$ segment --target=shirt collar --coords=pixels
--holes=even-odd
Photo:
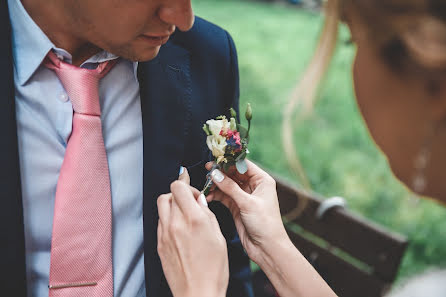
[[[68,63],[72,63],[72,55],[65,50],[58,48],[54,45],[46,35],[32,19],[23,6],[20,0],[8,0],[8,4],[12,30],[12,43],[14,64],[14,68],[16,72],[19,84],[23,86],[28,81],[44,60],[49,51],[53,49],[58,57]],[[84,62],[80,67],[91,68],[96,68],[95,64],[110,60],[117,59],[117,56],[106,51],[101,51]],[[137,75],[136,71],[138,63],[134,61],[134,74]]]
[[[53,44],[27,13],[20,0],[8,0],[8,4],[12,30],[12,42],[14,65],[18,80],[21,85],[24,85],[29,79],[40,65],[47,54],[54,46]]]

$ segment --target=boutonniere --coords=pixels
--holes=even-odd
[[[213,170],[218,169],[228,172],[231,167],[235,166],[237,171],[241,174],[244,174],[247,170],[247,164],[245,159],[249,152],[248,148],[250,127],[251,127],[252,111],[250,104],[248,103],[245,114],[245,117],[248,123],[248,127],[244,127],[241,123],[237,121],[237,112],[231,107],[230,112],[231,116],[229,120],[224,116],[220,116],[215,119],[210,119],[203,125],[203,129],[207,136],[206,142],[214,157],[214,165],[208,174],[206,183],[202,192],[207,197],[213,183],[210,176]]]

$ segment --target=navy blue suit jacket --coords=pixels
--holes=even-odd
[[[157,234],[158,214],[156,200],[159,195],[170,191],[170,183],[178,178],[178,169],[181,164],[189,169],[192,186],[201,187],[205,180],[204,164],[211,158],[205,143],[205,135],[201,128],[206,120],[227,112],[231,106],[238,107],[239,90],[238,81],[238,68],[235,48],[232,40],[227,32],[197,17],[194,26],[189,32],[176,32],[167,44],[162,47],[157,57],[149,62],[140,63],[138,68],[143,122],[143,140],[144,146],[143,201],[145,269],[147,293],[147,297],[172,296],[163,274],[157,251]],[[26,297],[26,283],[24,230],[20,175],[14,100],[14,83],[9,16],[6,1],[0,1],[0,291],[2,296]],[[231,276],[227,296],[250,296],[249,273],[249,262],[237,238],[232,218],[227,210],[220,204],[216,203],[210,207],[216,214],[228,243]]]

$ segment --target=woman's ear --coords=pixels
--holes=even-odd
[[[350,33],[351,40],[352,42],[357,44],[358,42],[359,41],[365,37],[364,25],[361,23],[360,18],[356,11],[350,5],[347,7],[343,8],[342,14],[343,12],[342,18],[343,22],[348,26]]]
[[[446,121],[446,75],[439,75],[434,79],[427,79],[425,83],[426,97],[429,98],[428,102],[429,106],[428,106],[431,117],[434,122],[441,122]]]

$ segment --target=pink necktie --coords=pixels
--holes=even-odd
[[[101,63],[96,69],[92,70],[77,67],[61,61],[50,51],[44,63],[46,67],[55,71],[69,96],[71,100],[74,112],[73,116],[72,133],[68,142],[57,185],[55,202],[51,249],[51,257],[49,287],[49,297],[56,297],[113,297],[113,274],[111,238],[112,234],[112,216],[110,183],[107,159],[102,133],[98,89],[99,80],[113,67],[115,61]]]

